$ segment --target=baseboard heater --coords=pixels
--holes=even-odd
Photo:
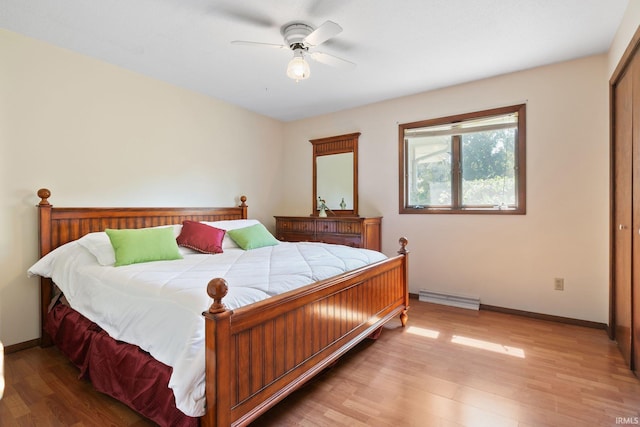
[[[480,298],[455,294],[451,294],[426,290],[422,289],[419,293],[419,301],[427,302],[475,310],[479,310]]]

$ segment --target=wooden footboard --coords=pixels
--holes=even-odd
[[[201,420],[204,427],[248,424],[322,370],[393,317],[399,314],[403,327],[406,323],[408,306],[406,239],[402,238],[398,256],[255,304],[231,311],[226,309],[221,301],[226,293],[227,286],[224,279],[214,279],[209,283],[208,291],[214,302],[209,311],[205,312],[207,357],[206,361],[207,393],[207,413]]]

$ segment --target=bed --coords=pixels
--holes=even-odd
[[[397,255],[234,309],[228,309],[224,302],[230,287],[225,277],[213,277],[201,286],[213,302],[202,313],[204,320],[205,363],[204,382],[206,405],[204,414],[196,418],[185,416],[172,405],[171,391],[166,386],[172,370],[134,346],[115,340],[86,318],[63,304],[54,305],[51,301],[57,301],[56,286],[50,278],[40,277],[41,346],[58,345],[79,366],[85,367],[86,345],[76,341],[77,336],[91,334],[100,339],[90,347],[96,347],[100,363],[96,364],[103,372],[83,372],[98,389],[121,400],[148,418],[162,425],[196,425],[209,426],[246,425],[326,368],[359,342],[378,333],[384,324],[398,316],[403,327],[407,323],[409,303],[407,280],[407,239],[400,238],[400,248]],[[215,208],[59,208],[49,204],[50,190],[41,189],[37,192],[39,199],[39,245],[41,258],[66,244],[89,234],[111,229],[138,229],[181,224],[185,221],[210,222],[244,220],[248,219],[246,197],[241,197],[239,206]],[[151,371],[142,375],[138,371],[119,373],[123,364]],[[163,394],[146,386],[145,380],[165,384]],[[144,362],[123,363],[123,355],[132,353]],[[119,358],[110,365],[104,356],[115,348]],[[148,399],[139,404],[132,397],[146,394]],[[111,385],[116,377],[131,383]],[[149,400],[165,402],[161,405],[148,407]]]

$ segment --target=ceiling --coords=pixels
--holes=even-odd
[[[0,27],[111,63],[242,107],[282,121],[290,121],[538,66],[608,52],[629,0],[246,0],[0,0]],[[281,26],[296,20],[317,28],[328,19],[338,23],[344,31],[315,49],[357,63],[354,69],[341,69],[310,61],[311,78],[297,83],[286,76],[286,66],[293,55],[290,50],[233,45],[231,41],[242,40],[282,44]]]

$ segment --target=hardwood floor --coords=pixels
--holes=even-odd
[[[486,311],[479,312],[412,301],[408,327],[404,331],[394,319],[377,341],[366,341],[347,354],[333,367],[286,399],[253,423],[257,426],[502,426],[611,426],[640,424],[640,382],[625,366],[615,343],[608,340],[605,331]],[[143,426],[152,425],[118,402],[94,391],[89,383],[77,379],[77,370],[54,348],[32,348],[5,356],[5,373],[7,384],[4,399],[0,401],[0,425],[5,426],[88,426],[92,425]]]

